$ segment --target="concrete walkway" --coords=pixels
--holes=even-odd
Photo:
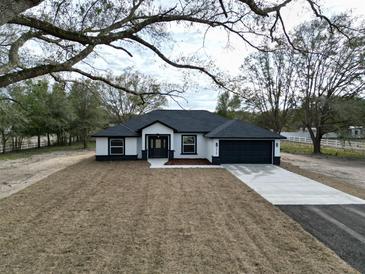
[[[274,165],[234,164],[227,165],[223,165],[226,169],[254,190],[271,203],[275,205],[334,205],[357,204],[365,204],[365,201],[361,199],[348,194],[297,174],[293,173]]]
[[[162,168],[167,161],[168,163],[168,158],[150,158],[147,160],[150,164],[150,168]]]

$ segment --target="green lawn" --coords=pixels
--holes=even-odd
[[[48,147],[36,148],[13,152],[9,152],[4,154],[0,154],[0,160],[12,160],[20,158],[26,158],[37,154],[53,152],[58,151],[70,151],[79,150],[83,149],[83,144],[81,143],[73,143],[70,147],[70,145],[57,146],[55,145]],[[89,149],[94,149],[95,147],[95,142],[89,142],[88,145]]]
[[[322,146],[322,152],[324,155],[340,157],[340,158],[359,159],[365,159],[365,151],[357,150],[345,149],[341,149],[330,147],[326,147]],[[284,141],[281,144],[281,151],[284,152],[296,154],[312,154],[313,152],[313,146],[310,144],[306,144]]]

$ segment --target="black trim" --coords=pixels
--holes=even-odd
[[[185,134],[181,135],[181,155],[197,155],[197,135],[191,134]],[[193,137],[195,138],[194,145],[195,151],[193,152],[184,152],[183,149],[184,144],[183,143],[183,137],[187,137],[185,136],[189,137]]]
[[[220,165],[220,157],[218,156],[212,156],[212,164],[215,165]]]
[[[170,160],[174,159],[174,150],[168,150],[168,159]]]
[[[104,155],[96,155],[95,159],[97,160],[95,161],[117,161],[134,160],[138,160],[138,155]]]
[[[148,141],[149,136],[167,136],[168,138],[168,151],[171,150],[171,134],[145,134],[145,147],[144,151],[145,150],[147,154],[146,157],[150,154],[148,152],[149,150],[149,139]]]
[[[142,150],[142,160],[147,160],[147,150]]]
[[[167,123],[161,122],[160,120],[156,120],[136,130],[139,131],[137,132],[141,131],[146,128],[156,123],[159,123],[171,129],[175,132],[177,132],[177,130],[169,125],[165,124]]]
[[[285,137],[208,137],[204,135],[204,137],[212,139],[229,140],[262,140],[277,140],[288,139]]]
[[[171,134],[145,134],[145,147],[144,149],[148,151],[148,137],[151,136],[168,136],[168,150],[172,149],[171,148]]]
[[[278,157],[274,157],[273,162],[274,165],[276,165],[280,166],[280,159],[282,158]]]
[[[129,138],[137,137],[141,137],[141,134],[137,134],[139,135],[132,135],[128,136],[124,135],[123,136],[117,135],[118,136],[108,135],[92,135],[89,137],[98,138],[120,138],[124,137],[122,138],[131,137]]]
[[[108,137],[108,155],[111,156],[116,156],[120,157],[125,156],[126,146],[125,137]],[[110,154],[110,143],[111,139],[123,139],[123,145],[124,143],[123,150],[123,154],[118,155],[114,154],[112,154],[114,155]]]
[[[168,158],[169,150],[169,136],[155,135],[150,135],[148,139],[148,157],[151,158]],[[161,141],[161,146],[160,148],[156,148],[156,141],[159,140]],[[151,145],[152,142],[152,147]]]

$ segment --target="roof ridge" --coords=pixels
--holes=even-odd
[[[208,110],[202,109],[155,109],[157,110],[153,110],[149,112],[148,113],[156,111],[204,111],[213,113],[215,113]]]
[[[123,123],[120,124],[120,125],[126,128],[132,132],[136,132],[130,128]]]
[[[229,120],[221,124],[209,132],[208,134],[211,133],[217,133],[222,130],[229,126],[230,125],[237,120],[234,119],[232,120],[233,119]]]

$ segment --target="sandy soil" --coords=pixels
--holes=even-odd
[[[354,184],[347,182],[350,180],[343,180],[339,179],[332,175],[330,176],[317,172],[311,171],[307,169],[299,167],[291,163],[284,161],[281,162],[281,167],[286,169],[290,171],[312,179],[332,187],[360,198],[365,199],[365,189],[362,185]]]
[[[341,159],[333,157],[319,156],[301,155],[282,153],[281,159],[283,163],[288,163],[301,169],[322,174],[334,179],[363,188],[365,189],[365,161],[361,160],[355,160]]]
[[[22,158],[14,160],[0,160],[0,199],[8,196],[50,175],[51,174],[88,157],[92,157],[95,153],[91,151],[83,151],[78,151],[56,152],[48,153],[44,153],[32,156],[28,158]]]
[[[57,273],[247,273],[357,273],[353,269],[281,211],[271,205],[224,169],[150,169],[145,161],[121,162],[97,162],[89,158],[53,174],[41,181],[7,198],[0,200],[0,272]]]

